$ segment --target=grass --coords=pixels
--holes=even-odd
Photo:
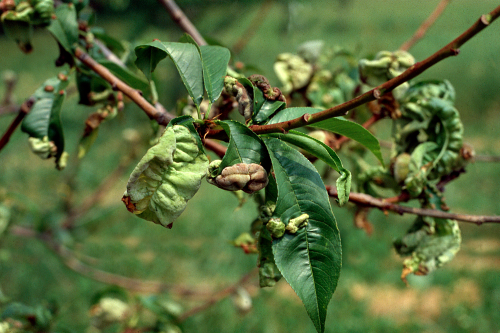
[[[399,279],[402,261],[391,248],[392,239],[404,233],[412,221],[411,217],[387,216],[375,210],[369,216],[376,229],[371,237],[352,226],[352,211],[334,207],[343,241],[344,264],[339,285],[330,305],[327,320],[327,332],[493,332],[500,330],[500,258],[500,229],[494,225],[475,226],[462,224],[464,246],[454,261],[428,277],[412,277],[408,289]],[[61,236],[73,248],[99,269],[137,278],[152,279],[210,289],[220,289],[234,282],[255,266],[256,258],[230,246],[228,242],[247,230],[256,213],[255,204],[251,201],[235,212],[237,201],[232,195],[204,184],[171,231],[138,219],[126,211],[119,202],[127,179],[127,173],[110,191],[103,203],[94,208],[70,238]],[[336,2],[319,0],[309,2],[275,3],[244,50],[235,58],[259,68],[276,83],[271,64],[279,52],[293,52],[300,43],[313,39],[323,39],[327,45],[340,45],[363,55],[373,54],[382,49],[395,49],[405,41],[432,10],[438,1],[421,3],[417,9],[414,1],[380,2],[352,1],[345,7]],[[81,203],[113,169],[128,146],[119,139],[124,128],[136,128],[143,138],[142,153],[146,150],[150,132],[147,119],[137,107],[128,104],[122,117],[103,124],[97,141],[77,170],[54,171],[53,162],[40,160],[28,151],[25,134],[17,131],[6,148],[1,152],[0,189],[16,199],[15,224],[30,225],[44,217],[46,223],[56,224],[62,220],[61,203],[69,194],[64,180],[74,174],[78,191],[74,200]],[[38,241],[6,234],[0,240],[0,285],[4,294],[14,300],[34,305],[55,299],[59,305],[58,327],[68,327],[77,332],[84,332],[89,324],[88,311],[92,295],[104,289],[106,285],[81,276],[65,267],[51,251]],[[495,23],[463,47],[459,57],[447,60],[424,73],[423,78],[448,78],[457,90],[457,103],[466,127],[466,140],[474,145],[478,154],[495,154],[499,153],[497,121],[500,66],[496,60],[500,47],[497,41],[499,22]],[[240,314],[229,298],[182,323],[183,332],[313,332],[314,328],[295,293],[282,281],[273,289],[257,289],[255,281],[248,289],[253,299],[253,310],[247,314]],[[500,213],[496,194],[500,175],[496,164],[475,163],[469,166],[467,172],[449,186],[446,193],[448,205],[456,212],[494,215]],[[48,33],[40,32],[35,35],[35,52],[27,56],[15,49],[10,41],[0,36],[1,68],[14,70],[20,76],[15,96],[20,103],[48,77],[58,72],[53,66],[57,48]],[[201,32],[229,46],[239,40],[256,13],[259,3],[238,1],[202,6],[186,5],[186,11]],[[482,14],[494,8],[498,2],[487,0],[479,2],[453,2],[424,39],[411,50],[417,59],[423,59],[458,35]],[[182,33],[168,21],[153,27],[133,19],[134,13],[126,13],[108,22],[109,16],[97,16],[98,22],[114,36],[126,35],[133,42],[153,39],[176,40]],[[84,122],[91,110],[77,105],[74,96],[66,104],[63,117],[69,153],[74,155]],[[172,66],[161,65],[158,73],[160,98],[165,105],[172,108],[176,96],[184,93]],[[166,295],[188,309],[199,303]],[[1,117],[0,130],[4,131],[11,117]],[[165,16],[164,12],[157,10],[152,21]]]

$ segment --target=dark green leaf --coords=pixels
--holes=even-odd
[[[298,131],[290,130],[288,134],[274,133],[269,135],[290,143],[304,150],[323,161],[342,175],[337,180],[337,189],[339,200],[339,204],[342,205],[348,201],[351,184],[351,173],[343,167],[341,160],[333,149],[324,143],[308,135]]]
[[[174,42],[164,43],[156,40],[152,42],[138,46],[134,49],[137,57],[135,64],[144,74],[151,81],[151,74],[154,70],[159,62],[168,56],[172,59],[190,96],[191,96],[195,104],[199,106],[203,98],[203,70],[200,55],[196,46],[188,43],[172,43]]]
[[[287,281],[295,291],[302,301],[318,332],[324,332],[326,310],[337,284],[340,272],[342,259],[340,237],[337,225],[332,212],[328,196],[320,176],[313,165],[301,154],[278,139],[272,138],[263,138],[270,155],[278,186],[278,197],[276,209],[274,215],[279,217],[287,225],[291,218],[295,218],[303,214],[308,214],[309,218],[306,226],[300,229],[294,234],[287,234],[273,241],[273,251],[276,264]]]
[[[78,26],[76,10],[74,5],[70,4],[61,4],[56,8],[55,12],[56,18],[52,20],[52,21],[48,29],[65,50],[71,53],[73,47],[78,41]]]
[[[254,110],[254,113],[252,119],[254,123],[259,124],[265,122],[270,117],[277,111],[286,107],[286,103],[277,100],[273,101],[269,100],[265,100],[259,110]]]
[[[333,132],[347,137],[358,142],[370,150],[382,164],[384,164],[380,148],[380,145],[376,137],[362,126],[352,121],[347,120],[341,117],[335,117],[316,123],[309,125],[309,126],[318,128]],[[304,107],[297,107],[295,108],[288,108],[279,112],[270,120],[268,124],[273,124],[286,121],[300,117],[306,113],[313,114],[324,110]]]
[[[57,77],[49,79],[34,93],[35,103],[30,112],[23,121],[21,129],[32,137],[40,139],[47,137],[49,141],[53,141],[57,148],[56,161],[59,159],[64,150],[64,141],[63,130],[60,116],[62,104],[64,100],[65,94],[64,90],[68,84],[67,76],[61,75],[64,80]]]
[[[101,60],[98,62],[109,70],[116,76],[130,86],[134,88],[142,91],[144,95],[148,94],[150,90],[150,86],[148,82],[142,78],[139,77],[134,73],[128,69],[121,66],[112,61],[106,60]]]
[[[238,122],[230,120],[218,122],[218,123],[226,132],[230,138],[229,145],[218,171],[222,171],[225,167],[240,163],[244,163],[249,164],[253,163],[260,164],[268,171],[270,166],[268,154],[260,138],[244,125]]]
[[[210,102],[214,102],[220,95],[222,91],[227,68],[230,58],[230,53],[228,49],[220,46],[208,45],[199,46],[190,35],[186,34],[181,38],[181,42],[187,42],[196,45],[200,53],[203,69],[203,77],[205,89]]]

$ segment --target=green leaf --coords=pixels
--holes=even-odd
[[[305,214],[309,215],[307,225],[300,229],[294,234],[287,234],[273,241],[273,251],[276,264],[284,277],[301,299],[318,332],[324,332],[327,306],[337,285],[341,267],[342,258],[340,237],[338,228],[330,206],[329,198],[320,176],[313,165],[301,154],[278,139],[272,138],[263,138],[270,155],[278,186],[278,198],[274,216],[278,216],[286,225],[292,219]]]
[[[383,165],[384,164],[380,148],[380,144],[376,137],[362,126],[352,121],[347,120],[341,117],[335,117],[320,122],[309,125],[308,126],[314,127],[322,129],[345,136],[360,143],[371,151]],[[287,108],[279,112],[270,120],[268,124],[273,124],[286,121],[300,117],[306,113],[313,114],[324,110],[304,107],[296,107],[294,108]]]
[[[56,18],[52,20],[51,25],[47,28],[65,50],[71,53],[73,47],[78,41],[78,28],[77,15],[75,7],[73,4],[61,4],[56,8],[55,13]]]
[[[189,34],[184,34],[180,41],[190,43],[194,45],[198,48],[201,57],[203,69],[203,79],[205,88],[209,101],[213,103],[220,95],[222,91],[224,82],[224,77],[226,76],[228,64],[230,59],[230,51],[225,47],[210,45],[199,46]]]
[[[171,228],[173,222],[185,209],[188,201],[198,190],[208,167],[208,159],[202,150],[200,150],[196,139],[186,126],[175,125],[167,128],[160,138],[158,143],[149,149],[145,155],[134,169],[127,184],[127,189],[122,199],[129,211],[146,220]]]
[[[217,122],[226,132],[230,138],[229,146],[219,168],[219,173],[226,167],[239,163],[252,164],[250,163],[261,164],[268,172],[270,165],[269,156],[260,138],[253,132],[241,123],[230,120]]]
[[[137,57],[135,64],[144,74],[148,80],[151,80],[151,74],[154,70],[159,62],[168,56],[172,59],[190,96],[198,107],[203,99],[204,88],[203,87],[203,70],[200,55],[196,46],[188,43],[176,43],[172,42],[164,43],[156,40],[152,42],[138,46],[134,49]]]
[[[323,161],[335,170],[341,174],[336,183],[339,200],[339,205],[343,205],[348,201],[351,184],[351,173],[343,167],[341,160],[333,149],[324,143],[308,135],[298,131],[290,130],[288,134],[274,133],[268,135],[274,137],[292,144],[304,150]]]
[[[58,76],[48,79],[44,83],[34,94],[35,102],[30,112],[23,121],[21,129],[32,137],[42,140],[45,138],[53,142],[58,151],[54,154],[57,163],[64,150],[64,138],[62,125],[60,117],[62,105],[65,95],[65,89],[68,84],[68,79],[65,73]]]
[[[106,60],[101,60],[98,62],[109,70],[116,76],[123,81],[128,85],[134,88],[142,91],[144,95],[149,94],[150,86],[148,82],[142,78],[141,78],[134,73],[128,69],[121,66],[112,61]]]
[[[255,124],[259,124],[265,122],[270,117],[277,111],[285,108],[286,107],[286,103],[277,100],[273,101],[269,100],[265,100],[260,108],[261,109],[255,110],[253,115],[252,120]]]

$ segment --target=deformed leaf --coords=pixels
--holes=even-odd
[[[68,77],[63,73],[58,76],[48,79],[44,83],[34,94],[35,102],[30,112],[25,118],[21,126],[22,131],[28,133],[30,137],[40,139],[41,141],[45,140],[53,146],[53,150],[46,157],[54,156],[56,159],[57,167],[60,169],[59,161],[64,151],[64,138],[62,124],[60,117],[61,110],[65,95],[65,89],[68,84]]]
[[[129,211],[146,220],[171,228],[171,224],[185,209],[188,201],[198,190],[208,165],[208,159],[204,153],[199,147],[196,139],[187,127],[179,125],[175,125],[167,128],[156,145],[150,148],[132,172],[127,185],[127,189],[122,199]]]
[[[273,138],[263,138],[270,155],[278,188],[278,197],[273,216],[278,218],[286,224],[291,224],[298,229],[288,230],[282,238],[273,239],[273,252],[276,264],[283,276],[295,291],[302,301],[317,331],[324,332],[327,306],[332,296],[337,284],[340,272],[342,259],[340,237],[338,228],[330,206],[329,198],[322,180],[315,168],[303,155],[280,140]]]

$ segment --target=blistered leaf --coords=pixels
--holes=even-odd
[[[208,159],[198,144],[196,139],[187,127],[179,125],[174,125],[167,128],[156,145],[150,148],[132,172],[127,185],[127,189],[122,200],[126,205],[129,211],[144,219],[157,223],[170,228],[172,223],[185,209],[188,201],[198,190],[208,165]]]
[[[39,139],[38,144],[42,144],[44,140],[50,143],[54,148],[47,157],[52,156],[56,157],[56,162],[59,168],[59,160],[64,151],[64,135],[60,116],[65,94],[64,90],[68,84],[68,77],[63,73],[58,76],[47,80],[34,94],[35,102],[30,112],[23,121],[21,129],[31,137]]]
[[[360,143],[371,151],[376,157],[383,165],[383,160],[379,142],[376,137],[362,126],[352,121],[347,120],[341,117],[335,117],[325,120],[309,125],[309,126],[318,128],[342,135]],[[268,124],[273,124],[286,121],[300,117],[307,113],[312,114],[323,111],[324,110],[304,107],[295,107],[293,108],[287,108],[278,112],[275,116],[271,118]]]
[[[297,228],[294,233],[287,232],[284,236],[273,240],[273,252],[276,264],[283,276],[295,291],[304,304],[306,309],[318,332],[323,332],[325,327],[326,309],[338,282],[342,262],[340,237],[337,225],[331,209],[329,198],[322,180],[315,167],[301,154],[276,138],[263,138],[270,155],[278,188],[278,198],[273,215],[288,225],[291,220],[295,220]]]
[[[56,8],[55,15],[55,19],[53,19],[50,25],[47,29],[49,30],[59,43],[66,51],[71,53],[73,47],[78,41],[78,26],[76,9],[73,4],[61,4]]]
[[[169,56],[174,63],[189,94],[197,106],[199,106],[203,98],[204,89],[203,84],[203,70],[200,55],[196,46],[189,43],[179,43],[169,42],[163,43],[157,40],[150,43],[140,45],[135,48],[135,52],[137,57],[135,63],[139,69],[143,72],[147,79],[151,81],[151,75],[159,62]]]
[[[1,16],[1,20],[3,29],[8,38],[12,39],[17,43],[19,47],[24,53],[28,53],[32,51],[32,46],[31,41],[33,33],[33,27],[30,22],[30,18],[29,16],[32,11],[32,8],[27,8],[24,12],[6,11]]]

